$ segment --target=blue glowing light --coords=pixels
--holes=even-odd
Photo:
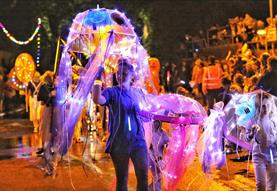
[[[88,26],[94,27],[110,25],[112,22],[110,17],[106,10],[102,9],[98,10],[90,10],[88,14],[86,16],[84,20],[84,24]]]
[[[240,126],[246,127],[248,126],[250,121],[254,118],[256,112],[255,105],[255,96],[252,96],[249,100],[249,98],[242,99],[240,105],[239,103],[236,107],[236,111],[235,112],[238,117],[237,124]]]

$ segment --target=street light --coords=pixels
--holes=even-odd
[[[273,17],[273,4],[272,0],[269,0],[269,4],[270,14],[271,23],[272,23]]]

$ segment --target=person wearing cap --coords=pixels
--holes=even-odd
[[[97,104],[104,106],[108,106],[109,110],[109,119],[108,123],[109,137],[106,144],[105,152],[110,154],[115,168],[116,178],[116,191],[128,191],[128,180],[129,158],[133,162],[137,181],[137,190],[142,191],[148,190],[148,152],[145,137],[144,129],[142,124],[142,120],[138,114],[140,110],[138,96],[139,91],[132,86],[133,81],[135,76],[135,72],[130,60],[128,59],[122,58],[118,60],[118,70],[116,73],[116,77],[118,85],[111,87],[109,87],[102,91],[102,85],[100,80],[104,69],[100,67],[93,88],[93,101]]]

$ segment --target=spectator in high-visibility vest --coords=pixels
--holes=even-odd
[[[191,77],[190,85],[191,85],[193,89],[193,92],[197,98],[198,97],[200,96],[203,97],[203,104],[206,105],[205,97],[202,91],[202,84],[204,63],[201,59],[197,59],[194,63],[192,74],[192,79]]]
[[[216,60],[214,56],[209,56],[208,61],[208,66],[204,68],[202,83],[202,91],[206,96],[209,111],[213,106],[215,100],[217,101],[215,102],[221,101],[222,92],[224,91],[223,86],[221,81],[222,79],[223,71],[221,67],[219,62],[217,61]]]

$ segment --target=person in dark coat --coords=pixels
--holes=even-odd
[[[268,66],[268,72],[262,77],[257,86],[257,87],[262,89],[275,96],[277,96],[277,57],[271,56],[273,57],[269,57],[267,61]]]

